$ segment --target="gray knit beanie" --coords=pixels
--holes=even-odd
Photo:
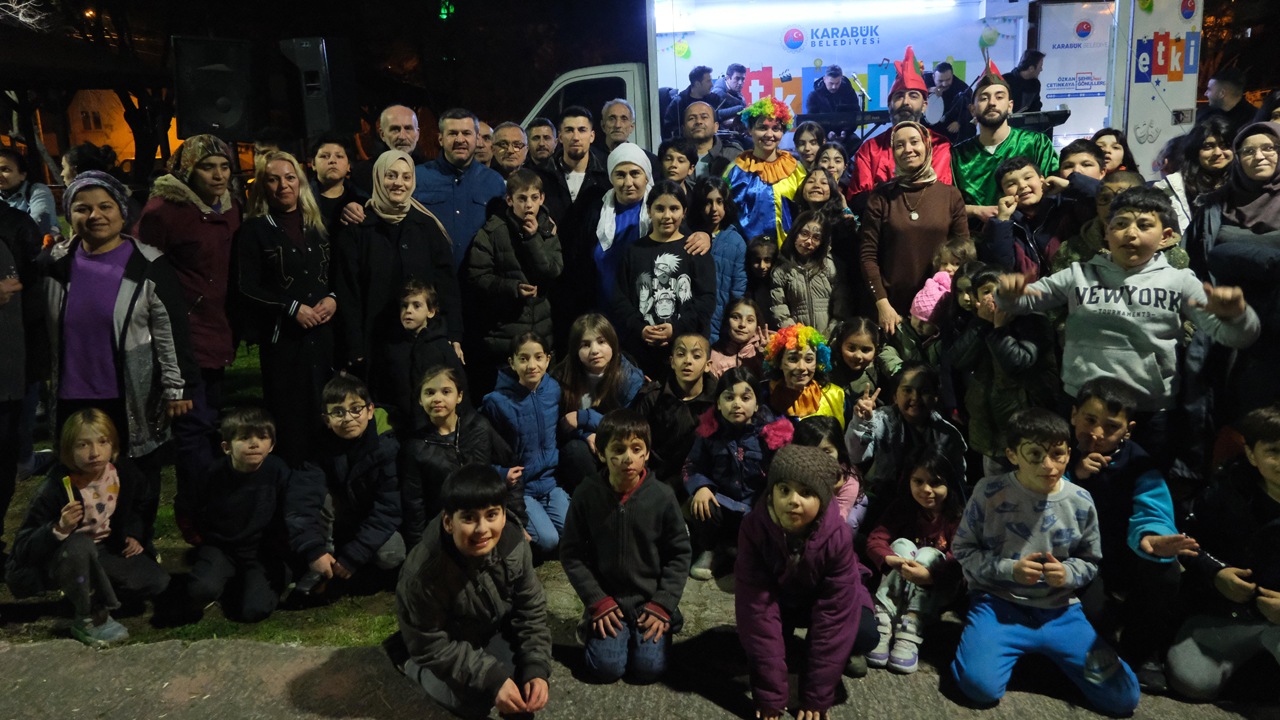
[[[126,231],[136,219],[131,217],[128,189],[118,180],[107,173],[100,171],[86,171],[78,174],[67,187],[63,196],[64,214],[70,218],[72,205],[76,195],[81,192],[93,188],[99,188],[105,190],[118,205]]]
[[[825,512],[833,497],[835,484],[840,478],[840,467],[838,462],[824,451],[816,447],[792,445],[784,447],[776,453],[768,470],[766,496],[771,499],[774,485],[781,482],[796,487],[808,488],[820,500],[821,506],[819,517]]]

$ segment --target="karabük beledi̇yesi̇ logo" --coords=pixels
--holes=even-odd
[[[803,31],[797,28],[790,28],[784,33],[783,40],[784,45],[788,50],[797,51],[801,49],[804,43],[805,37]]]
[[[1075,30],[1077,36],[1082,39],[1087,38],[1092,32],[1092,26],[1090,22],[1086,20],[1083,20],[1078,23]]]

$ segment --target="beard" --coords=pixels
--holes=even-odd
[[[976,118],[978,123],[979,124],[985,127],[992,128],[999,128],[1008,120],[1010,113],[1006,111],[994,118],[990,118],[985,114]]]
[[[892,119],[895,124],[908,121],[916,123],[920,123],[923,117],[923,111],[917,112],[909,106],[905,104],[892,113]]]

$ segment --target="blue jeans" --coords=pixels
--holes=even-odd
[[[657,680],[665,670],[671,641],[669,632],[663,635],[660,641],[644,641],[645,631],[634,622],[625,624],[615,637],[598,638],[592,631],[585,643],[585,657],[587,669],[597,682],[612,683],[626,675],[637,684],[651,683]]]
[[[557,548],[571,499],[564,490],[557,486],[554,479],[546,479],[526,485],[524,501],[529,520],[528,532],[532,539],[532,545],[541,551],[549,553]]]
[[[480,694],[471,693],[452,687],[433,672],[410,659],[405,665],[404,670],[405,675],[418,683],[429,696],[445,709],[463,718],[488,718],[493,706],[493,699]],[[510,674],[514,673],[514,650],[499,631],[491,639],[483,651],[497,659]]]
[[[1112,648],[1098,636],[1086,618],[1080,603],[1053,609],[1042,609],[1013,603],[982,593],[975,592],[952,669],[961,689],[971,700],[986,704],[995,703],[1003,696],[1013,668],[1018,659],[1028,653],[1039,653],[1048,657],[1075,683],[1094,706],[1103,712],[1122,715],[1131,713],[1138,705],[1140,694],[1136,676]]]

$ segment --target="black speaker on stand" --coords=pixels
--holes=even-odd
[[[200,134],[212,134],[228,142],[250,142],[256,129],[252,107],[252,46],[250,41],[174,36],[175,102],[178,134],[182,139]]]
[[[303,134],[309,141],[330,131],[345,134],[358,132],[359,107],[355,104],[353,96],[354,84],[351,71],[350,54],[347,50],[345,41],[320,38],[297,38],[280,41],[281,52],[297,70],[297,75],[290,83],[297,111],[294,119],[301,118]]]

